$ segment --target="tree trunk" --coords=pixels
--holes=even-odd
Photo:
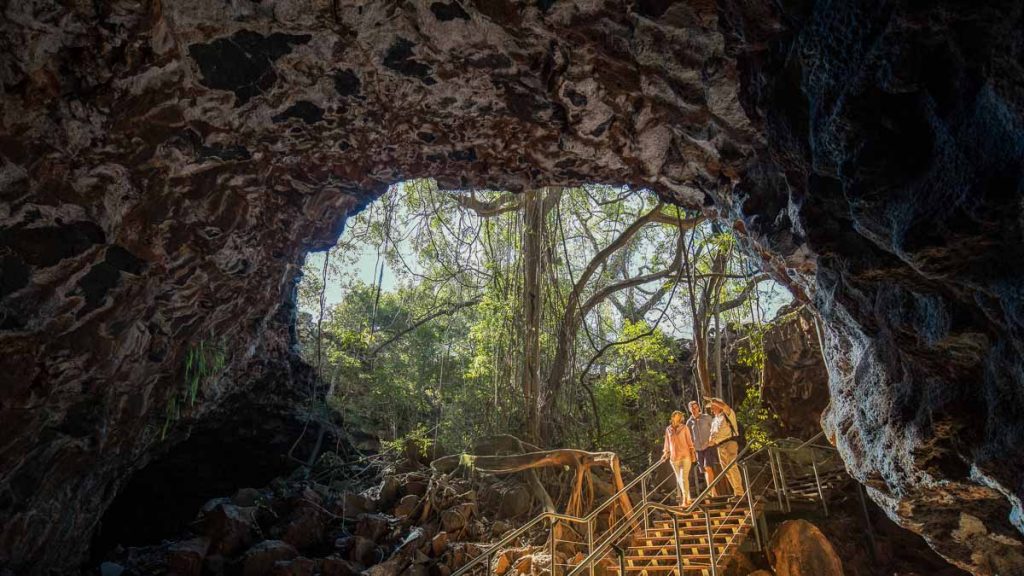
[[[716,396],[720,398],[724,398],[724,389],[722,375],[722,350],[723,340],[719,313],[716,306],[714,317],[715,329],[715,372]],[[718,302],[718,296],[716,296],[715,301]]]
[[[544,392],[539,398],[540,406],[539,414],[542,421],[549,425],[554,418],[558,392],[570,368],[572,350],[581,323],[592,308],[618,290],[625,289],[650,280],[661,279],[671,275],[673,267],[659,272],[631,278],[600,289],[584,302],[583,293],[589,282],[611,255],[628,245],[629,241],[648,223],[667,223],[679,227],[681,235],[685,229],[691,229],[700,222],[700,218],[673,219],[662,213],[660,203],[650,211],[641,216],[624,229],[615,239],[597,253],[586,266],[567,297],[566,306],[556,337],[556,348],[549,369]]]
[[[529,190],[524,193],[523,267],[524,277],[522,296],[523,324],[523,350],[522,387],[527,415],[527,433],[530,440],[536,442],[540,440],[539,394],[541,367],[540,330],[542,311],[542,286],[543,270],[542,247],[545,234],[544,189],[540,190]]]
[[[706,331],[695,324],[694,331],[694,351],[697,374],[701,392],[704,397],[712,396],[712,381],[710,371],[707,338]]]
[[[687,284],[690,297],[689,301],[692,319],[692,325],[694,352],[694,363],[696,368],[698,385],[701,396],[706,398],[711,395],[711,388],[708,361],[705,322],[703,315],[703,310],[698,310],[695,288],[697,279],[695,270],[690,259],[690,251],[693,247],[695,242],[695,234],[691,234],[691,242],[684,243],[683,250],[684,264],[687,276]]]

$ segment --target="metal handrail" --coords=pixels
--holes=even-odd
[[[576,523],[588,523],[592,521],[610,505],[617,501],[638,483],[649,476],[667,460],[662,458],[610,497],[586,516],[580,517],[562,514],[555,512],[546,511],[540,514],[519,528],[509,533],[496,543],[489,546],[471,561],[454,572],[451,576],[462,576],[475,566],[482,563],[495,552],[514,541],[532,528],[546,520],[557,521],[564,521]]]
[[[607,535],[590,549],[589,554],[566,576],[574,576],[607,553],[611,545],[624,535],[625,529],[632,526],[640,515],[652,509],[662,510],[660,509],[670,510],[674,514],[691,514],[702,505],[712,491],[731,469],[743,463],[769,448],[763,447],[749,454],[749,446],[742,449],[735,459],[720,472],[704,491],[700,493],[687,508],[670,507],[660,503],[644,502],[629,515],[620,520],[617,527],[610,527]]]
[[[796,452],[812,446],[825,432],[821,432],[793,449],[774,446],[765,446],[751,452],[749,446],[744,447],[732,462],[720,471],[712,482],[696,496],[688,507],[674,507],[648,500],[648,492],[644,483],[666,461],[663,457],[585,516],[574,516],[547,511],[538,515],[522,526],[507,534],[497,542],[489,546],[469,562],[454,572],[451,576],[463,576],[486,561],[488,566],[497,552],[545,521],[551,522],[550,546],[551,550],[552,575],[555,573],[555,554],[558,542],[554,539],[554,528],[561,522],[587,525],[587,540],[588,554],[566,576],[574,576],[608,553],[610,546],[619,540],[628,530],[636,525],[639,518],[653,510],[665,511],[675,515],[691,514],[700,508],[707,515],[704,505],[719,483],[727,480],[727,473],[736,467],[742,466],[763,452],[768,451],[770,460],[768,466],[774,467],[773,452]],[[595,542],[592,522],[639,483],[644,493],[639,504],[612,525]],[[785,483],[779,460],[778,473],[783,486],[782,491],[785,496]],[[709,539],[712,560],[714,556],[713,540]],[[751,523],[757,522],[751,509]],[[751,499],[748,479],[747,500]],[[755,475],[755,480],[761,477],[763,469]],[[662,482],[653,488],[658,489],[666,482]],[[773,471],[772,477],[773,483],[776,477]]]

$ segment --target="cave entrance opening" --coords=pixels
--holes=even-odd
[[[756,431],[765,421],[757,385],[764,354],[762,339],[774,318],[793,309],[791,294],[761,271],[761,262],[747,253],[728,224],[663,202],[649,190],[596,184],[571,187],[543,187],[518,193],[492,190],[445,190],[427,179],[402,182],[348,220],[344,232],[334,247],[308,256],[298,288],[296,333],[302,357],[319,371],[327,405],[350,425],[380,440],[379,450],[415,442],[437,454],[466,450],[480,436],[509,433],[541,444],[618,451],[627,463],[646,461],[669,412],[709,393],[733,402]]]
[[[92,546],[94,564],[116,546],[151,545],[186,531],[203,502],[267,483],[338,447],[337,438],[323,438],[317,417],[342,422],[357,451],[373,453],[418,446],[430,456],[457,453],[487,435],[510,434],[545,445],[618,452],[625,464],[641,470],[658,449],[664,419],[690,399],[712,393],[734,402],[749,431],[768,430],[758,386],[764,356],[763,337],[775,318],[791,310],[791,295],[762,272],[759,261],[744,251],[731,228],[698,212],[666,204],[649,190],[603,185],[547,187],[517,193],[495,190],[445,190],[428,178],[400,183],[347,219],[342,235],[328,250],[308,254],[295,295],[295,343],[299,356],[319,376],[303,379],[311,389],[301,397],[308,427],[285,414],[234,410],[231,417],[212,419],[130,478],[104,516]]]

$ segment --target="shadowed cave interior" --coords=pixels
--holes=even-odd
[[[21,575],[129,570],[141,573],[450,574],[542,508],[537,484],[492,473],[487,481],[446,471],[444,488],[434,476],[446,455],[417,448],[416,435],[368,471],[363,457],[385,453],[399,425],[363,431],[348,412],[319,412],[337,383],[312,367],[302,283],[311,279],[308,256],[346,241],[345,226],[388,202],[390,185],[431,177],[440,191],[492,191],[468,201],[521,203],[522,224],[539,189],[576,190],[598,181],[618,190],[646,190],[679,231],[637,253],[671,268],[672,239],[725,234],[750,266],[790,292],[800,313],[777,325],[759,374],[763,405],[780,414],[777,435],[804,439],[825,432],[814,463],[829,461],[844,478],[834,514],[774,510],[775,538],[730,571],[787,573],[769,550],[814,548],[819,575],[840,561],[848,573],[866,573],[884,563],[893,570],[1015,574],[1024,572],[1022,413],[1024,402],[1024,239],[1022,235],[1022,8],[1018,3],[900,2],[519,2],[218,2],[187,0],[141,3],[125,0],[98,5],[14,3],[0,20],[0,349],[0,570]],[[542,450],[591,446],[544,442],[548,430],[583,414],[541,394],[510,417]],[[668,419],[655,394],[594,405],[632,423],[648,422],[639,406]],[[700,353],[670,348],[669,357],[697,372],[665,371],[664,390],[682,390],[701,378]],[[575,559],[575,550],[503,556],[507,571],[550,573],[552,558]],[[596,502],[616,492],[614,467],[600,459],[586,464]],[[500,459],[530,446],[493,443],[450,447]],[[848,548],[837,535],[863,532],[862,495],[878,537]],[[576,477],[547,469],[539,483],[554,495]],[[367,402],[390,384],[363,367],[372,386],[359,389]],[[758,470],[806,477],[796,459]],[[541,313],[544,338],[561,334],[550,312]],[[727,324],[709,342],[748,337]],[[429,307],[409,293],[384,304]],[[542,256],[550,274],[572,257]],[[744,373],[726,348],[722,372]],[[551,389],[587,392],[567,376]],[[569,211],[531,222],[570,224]],[[825,358],[814,378],[806,374],[816,351]],[[644,470],[625,456],[627,481]],[[487,309],[470,300],[454,317]],[[536,416],[559,405],[565,420]],[[329,451],[337,461],[303,461]],[[554,496],[560,507],[581,502]]]

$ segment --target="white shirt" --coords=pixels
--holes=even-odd
[[[724,410],[713,418],[711,428],[711,442],[714,444],[719,444],[735,436],[739,435],[735,412],[731,410]]]

